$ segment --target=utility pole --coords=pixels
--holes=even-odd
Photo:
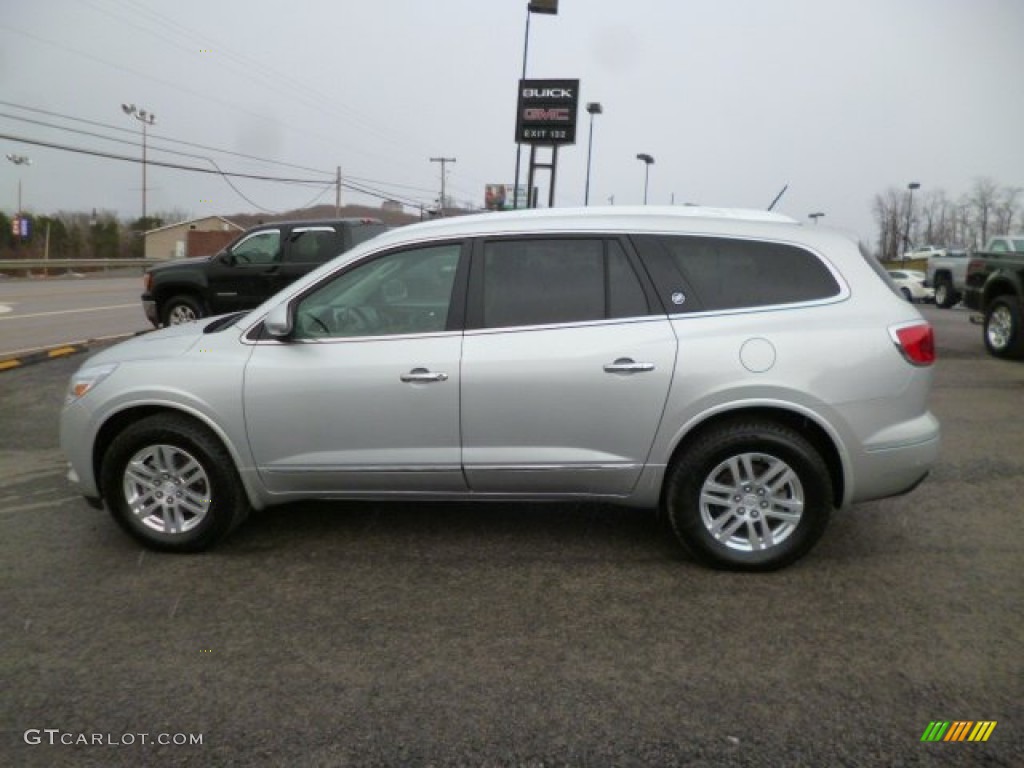
[[[341,198],[341,170],[340,166],[336,166],[336,179],[335,183],[336,187],[336,209],[335,214],[336,218],[340,218]]]
[[[455,163],[457,158],[451,157],[431,157],[430,162],[437,162],[441,164],[441,195],[439,205],[439,216],[444,217],[445,195],[446,173],[446,167],[447,163]]]

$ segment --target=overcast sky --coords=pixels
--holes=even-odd
[[[236,191],[220,177],[149,166],[148,212],[180,209],[194,216],[291,209],[313,202],[334,202],[330,181],[338,165],[346,181],[427,205],[438,196],[441,168],[430,157],[449,157],[448,194],[481,207],[485,184],[513,182],[516,84],[521,72],[527,0],[290,0],[0,0],[0,134],[138,157],[141,124],[121,112],[124,101],[155,113],[158,122],[149,131],[149,159],[210,168],[209,157],[226,171],[324,181],[324,187],[235,179]],[[588,100],[604,105],[594,127],[591,204],[642,202],[645,170],[636,153],[651,153],[649,202],[766,208],[785,184],[790,185],[776,209],[805,221],[809,212],[825,211],[825,223],[874,242],[873,194],[914,181],[958,198],[979,177],[1024,188],[1024,0],[561,0],[558,16],[532,15],[527,77],[581,80],[579,141],[560,152],[555,205],[582,205],[586,172]],[[32,167],[0,164],[0,209],[13,214],[20,177],[25,209],[38,213],[98,208],[134,218],[141,213],[141,166],[0,139],[0,154],[27,154]],[[290,165],[273,165],[215,151],[226,150]],[[380,202],[347,190],[344,202]],[[26,119],[97,134],[72,133]],[[539,175],[544,202],[548,178]],[[167,154],[161,147],[201,157]]]

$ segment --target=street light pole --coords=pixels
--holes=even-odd
[[[7,154],[6,158],[15,165],[31,165],[31,160],[27,156],[14,154]],[[19,216],[22,212],[22,182],[21,175],[19,172],[18,181],[18,198],[16,215]]]
[[[645,174],[644,193],[643,202],[647,206],[648,196],[649,167],[654,163],[654,159],[650,154],[644,153],[640,153],[635,156],[645,164]]]
[[[921,185],[915,181],[908,184],[909,195],[907,211],[906,224],[904,238],[903,261],[906,257],[906,253],[910,250],[910,234],[911,218],[913,195],[914,190],[919,189]]]
[[[585,206],[589,206],[589,196],[591,169],[594,117],[595,115],[603,113],[603,109],[601,104],[597,102],[591,102],[586,104],[586,110],[590,115],[590,120],[588,144],[587,167],[585,193]]]
[[[145,220],[147,216],[146,197],[147,191],[147,180],[146,176],[147,168],[147,126],[155,124],[155,114],[139,108],[134,104],[123,104],[121,106],[125,114],[135,118],[142,124],[142,220]]]

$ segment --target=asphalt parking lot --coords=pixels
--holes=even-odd
[[[1024,365],[989,359],[965,312],[923,309],[937,327],[939,352],[933,406],[945,429],[941,463],[915,493],[838,513],[818,547],[797,565],[773,575],[742,575],[705,570],[681,557],[652,514],[595,505],[303,504],[257,514],[218,550],[199,556],[167,556],[142,551],[106,517],[70,494],[57,444],[57,414],[68,375],[84,360],[80,355],[0,373],[0,559],[3,626],[0,765],[25,766],[247,765],[443,766],[1018,766],[1024,764],[1024,667],[1022,660],[1024,457]],[[925,743],[921,735],[935,721],[996,721],[988,741]]]

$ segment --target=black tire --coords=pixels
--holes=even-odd
[[[100,475],[101,488],[109,510],[119,525],[136,539],[151,549],[175,552],[197,552],[207,549],[227,535],[244,520],[249,511],[249,505],[230,456],[220,441],[201,424],[178,414],[158,414],[136,422],[125,429],[112,441],[102,460]]]
[[[952,284],[947,278],[942,278],[936,281],[935,290],[935,303],[937,307],[944,308],[950,308],[957,304],[960,298],[958,294],[954,291]]]
[[[721,424],[704,433],[675,460],[668,475],[663,496],[664,511],[677,539],[697,560],[717,568],[747,571],[768,571],[784,567],[802,557],[823,534],[833,508],[831,476],[824,461],[812,444],[791,428],[775,422],[758,420],[738,420]],[[718,525],[723,529],[719,538],[711,530]],[[788,512],[803,500],[798,513]],[[754,542],[768,545],[758,549]]]
[[[165,327],[193,321],[205,317],[207,313],[201,301],[191,295],[181,294],[172,297],[163,303],[161,310],[161,321]]]
[[[1024,325],[1022,325],[1022,312],[1020,300],[1010,294],[994,299],[985,311],[983,337],[988,352],[993,356],[1005,359],[1024,359]]]

